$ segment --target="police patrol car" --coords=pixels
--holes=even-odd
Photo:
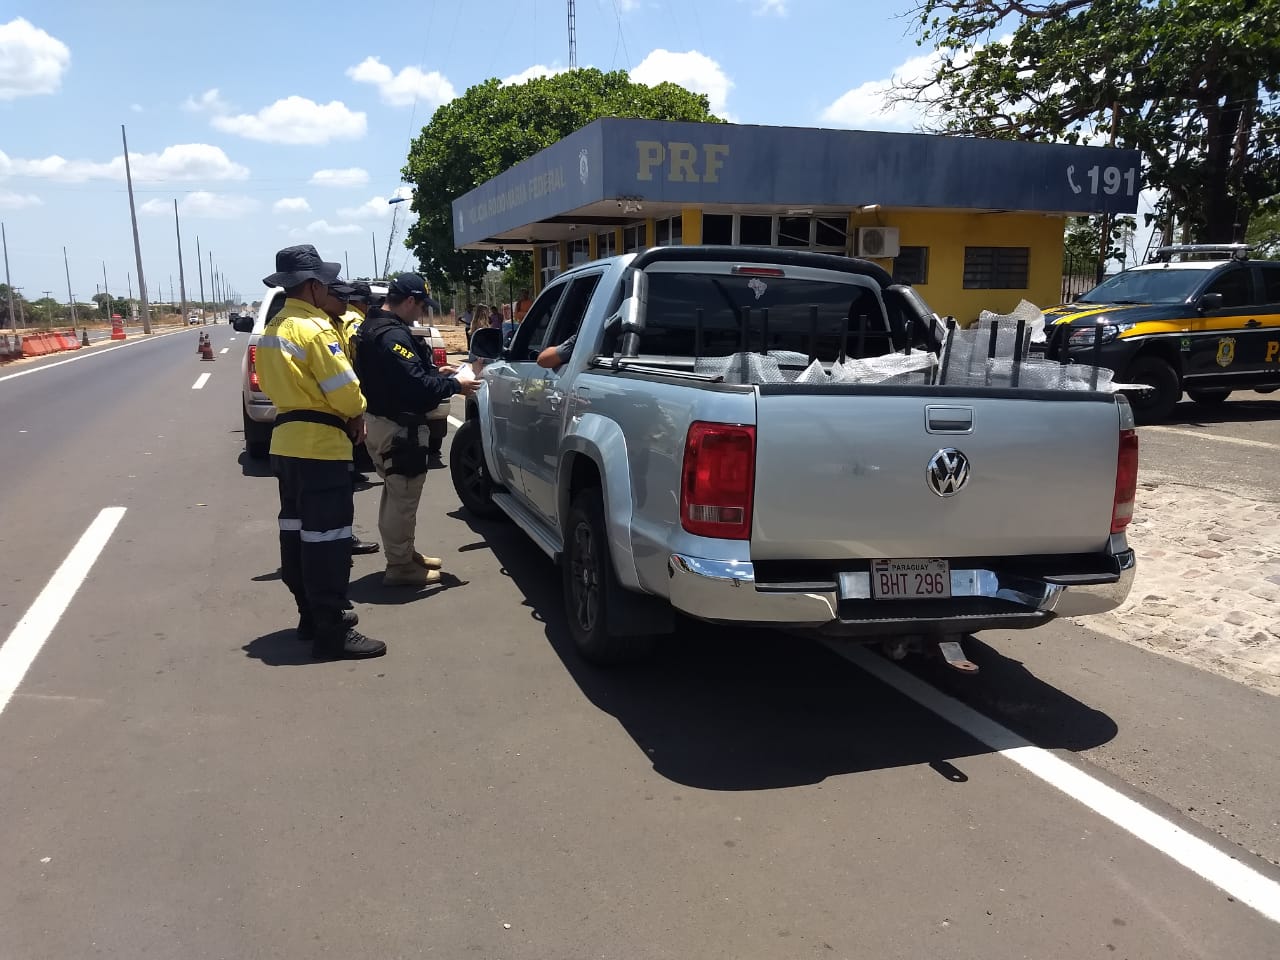
[[[1136,414],[1144,421],[1159,420],[1170,413],[1185,391],[1198,404],[1217,405],[1239,388],[1270,392],[1280,388],[1280,262],[1249,260],[1247,245],[1182,245],[1159,248],[1153,261],[1113,276],[1077,300],[1045,311],[1048,358],[1094,364],[1114,370],[1118,382],[1145,385],[1149,388],[1129,395]]]

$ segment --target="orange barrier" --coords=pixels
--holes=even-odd
[[[112,317],[112,331],[110,337],[111,340],[125,340],[126,336],[122,318],[116,317]]]
[[[80,350],[81,344],[75,333],[75,329],[71,329],[59,336],[63,343],[64,350]]]
[[[22,336],[22,355],[25,357],[31,357],[45,355],[48,351],[47,345],[39,335]]]

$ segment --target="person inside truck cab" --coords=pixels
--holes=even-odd
[[[536,361],[539,367],[549,369],[557,369],[569,360],[576,341],[576,332],[561,344],[544,348],[539,354]]]

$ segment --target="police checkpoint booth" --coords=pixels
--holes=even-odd
[[[1139,152],[1125,149],[868,131],[601,118],[452,201],[454,240],[459,249],[533,252],[535,294],[564,269],[598,258],[658,246],[702,243],[805,249],[865,258],[883,266],[897,281],[913,284],[936,312],[970,324],[983,309],[1006,313],[1025,299],[1044,309],[1063,300],[1063,238],[1066,219],[1074,215],[1135,213],[1141,188]]]

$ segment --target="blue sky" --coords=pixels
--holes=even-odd
[[[120,124],[127,125],[146,275],[153,297],[179,285],[172,202],[179,200],[189,297],[197,296],[196,236],[235,290],[254,300],[280,246],[310,241],[329,259],[349,258],[352,275],[367,275],[373,267],[371,232],[384,256],[392,209],[409,141],[440,103],[479,81],[562,69],[567,61],[565,2],[555,0],[418,0],[414,3],[288,3],[236,0],[213,4],[149,0],[18,2],[0,14],[0,217],[6,225],[12,281],[28,299],[68,296],[61,249],[66,244],[76,300],[88,300],[106,269],[113,293],[125,291],[127,271],[137,285],[121,157]],[[629,70],[642,83],[670,79],[710,95],[714,110],[738,122],[911,130],[915,118],[907,113],[881,114],[881,91],[894,72],[917,70],[922,56],[902,16],[910,0],[577,0],[578,61],[583,66]],[[412,265],[402,244],[403,214],[391,268]]]

